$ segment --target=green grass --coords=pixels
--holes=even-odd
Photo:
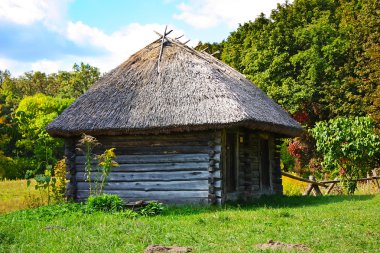
[[[287,243],[301,243],[310,248],[315,252],[380,252],[380,195],[361,195],[357,196],[290,197],[281,197],[260,199],[254,204],[238,206],[225,206],[220,208],[204,207],[171,207],[162,214],[154,217],[139,217],[132,219],[119,214],[109,214],[99,213],[87,214],[81,211],[80,205],[47,206],[36,209],[19,211],[0,216],[0,252],[141,252],[150,244],[192,246],[195,252],[275,252],[256,250],[254,245],[272,240]]]

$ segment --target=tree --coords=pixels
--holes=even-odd
[[[322,155],[323,159],[322,165],[324,169],[340,176],[348,193],[353,193],[356,187],[356,182],[353,180],[365,175],[372,167],[374,163],[373,159],[380,151],[380,136],[374,133],[374,122],[368,117],[357,117],[353,118],[339,117],[325,122],[318,122],[312,130],[312,134],[316,140],[317,151]]]
[[[47,96],[43,94],[36,94],[36,95],[23,98],[15,112],[15,116],[21,137],[16,144],[18,151],[18,159],[26,159],[28,162],[28,168],[24,168],[24,172],[28,169],[43,171],[48,165],[52,165],[56,163],[58,158],[62,156],[62,141],[52,137],[46,132],[45,127],[61,113],[66,108],[73,102],[73,99],[64,99]]]
[[[199,42],[197,46],[194,48],[198,51],[204,51],[208,53],[209,54],[213,54],[213,56],[220,60],[223,52],[224,45],[224,41],[220,42],[222,43],[215,43],[217,42],[211,43],[205,43]]]
[[[85,92],[99,79],[100,75],[99,69],[88,64],[81,63],[80,65],[74,63],[73,70],[70,74],[67,84],[67,86],[63,86],[63,88],[60,93],[62,97],[66,97],[77,98]],[[65,73],[61,72],[60,75],[61,80],[67,81],[67,74],[65,77]]]

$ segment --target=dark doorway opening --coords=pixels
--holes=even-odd
[[[226,138],[226,189],[227,193],[235,192],[237,189],[237,150],[237,134],[235,133],[227,133]]]
[[[271,189],[271,185],[270,180],[271,179],[270,174],[270,170],[269,151],[269,147],[268,140],[262,139],[260,142],[261,163],[260,170],[260,181],[262,190],[269,190]]]

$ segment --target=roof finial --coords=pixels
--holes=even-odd
[[[161,46],[159,55],[157,68],[157,72],[160,73],[160,63],[162,55],[163,49],[164,44],[166,35],[167,35],[171,32],[170,30],[167,34],[166,32],[167,30],[167,26],[165,26],[164,34],[163,34],[161,42]]]

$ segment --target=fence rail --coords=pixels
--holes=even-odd
[[[336,184],[341,182],[341,180],[337,179],[317,182],[314,176],[309,176],[309,179],[307,179],[297,176],[291,174],[286,172],[282,172],[282,175],[296,180],[308,183],[308,185],[304,193],[302,194],[305,196],[310,195],[313,191],[314,189],[314,194],[317,195],[323,195],[320,189],[319,190],[319,186],[326,188],[327,188],[326,194],[329,194],[332,190]],[[380,193],[380,185],[378,179],[380,179],[380,176],[374,175],[375,176],[364,178],[363,178],[352,180],[357,182],[362,181],[373,181],[377,187],[377,188]]]

